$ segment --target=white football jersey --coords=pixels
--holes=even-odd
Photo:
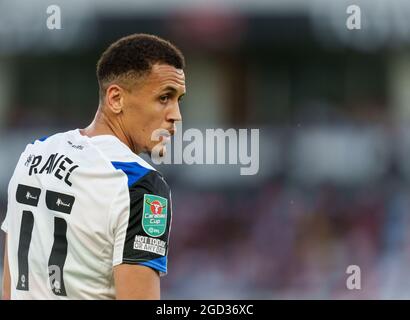
[[[7,214],[2,226],[8,237],[8,256],[11,278],[11,299],[115,299],[113,267],[120,264],[140,264],[155,269],[162,275],[167,273],[168,244],[172,213],[169,187],[159,172],[134,153],[114,135],[104,135],[91,137],[83,136],[78,129],[37,140],[28,146],[21,155],[9,184]]]

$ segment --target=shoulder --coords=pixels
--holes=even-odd
[[[128,190],[132,191],[139,190],[139,191],[146,192],[156,193],[165,195],[169,193],[170,189],[165,179],[160,172],[151,167],[146,167],[137,162],[112,162],[113,166],[118,170],[121,170],[127,177]]]
[[[168,196],[169,192],[170,192],[170,188],[163,176],[157,171],[150,171],[140,179],[133,184],[129,186],[131,192],[132,191],[137,189],[145,192],[153,193],[164,196]]]
[[[127,180],[128,187],[130,187],[147,175],[150,177],[154,175],[157,171],[153,166],[139,156],[135,154],[122,142],[117,137],[110,135],[104,135],[100,136],[96,136],[89,139],[90,143],[98,149],[103,156],[110,164],[112,168],[123,173]]]
[[[117,145],[115,154],[110,156],[112,166],[117,170],[121,171],[126,175],[128,187],[131,190],[136,188],[152,192],[168,193],[169,187],[162,174],[158,171],[150,164],[139,156],[133,153],[125,146]]]
[[[160,173],[156,169],[143,159],[139,156],[134,154],[129,150],[124,150],[121,152],[117,152],[114,156],[110,157],[112,166],[117,170],[121,171],[126,175],[128,187],[131,188],[137,186],[149,185],[156,186],[163,184],[165,181]]]
[[[43,142],[54,142],[60,139],[65,138],[68,136],[76,134],[76,131],[78,130],[71,130],[69,131],[53,133],[48,135],[44,135],[37,138],[31,141],[28,145],[28,146],[33,145],[42,145]]]
[[[50,143],[48,142],[57,140],[62,137],[65,133],[66,132],[59,132],[61,133],[57,133],[49,135],[44,136],[40,136],[37,138],[35,138],[25,144],[23,151],[20,153],[20,157],[18,163],[19,163],[24,160],[24,164],[27,166],[29,162],[33,159],[35,153],[40,152],[44,147],[46,143],[44,142]]]

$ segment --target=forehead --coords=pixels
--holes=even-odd
[[[167,87],[172,87],[176,90],[181,93],[185,93],[185,75],[183,69],[178,69],[172,66],[164,64],[153,64],[151,71],[144,81],[145,86],[149,87],[154,91],[161,90]]]

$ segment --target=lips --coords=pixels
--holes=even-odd
[[[171,128],[173,129],[166,130],[170,133],[170,137],[171,136],[175,135],[176,131],[176,128]]]
[[[167,130],[166,132],[162,132],[159,136],[161,140],[162,143],[168,143],[170,141],[171,137],[172,136],[174,132]]]
[[[175,133],[176,132],[176,128],[172,128],[168,129],[164,128],[162,128],[154,131],[152,137],[153,141],[160,141],[162,145],[163,144],[168,144],[166,143],[170,142],[171,138]]]

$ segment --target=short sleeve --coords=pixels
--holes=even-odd
[[[124,264],[140,264],[151,268],[157,271],[162,275],[167,274],[167,262],[169,239],[169,235],[172,217],[172,206],[169,186],[157,171],[150,171],[120,193],[115,201],[116,203],[113,209],[116,213],[114,216],[116,220],[114,224],[114,250],[113,265]]]

